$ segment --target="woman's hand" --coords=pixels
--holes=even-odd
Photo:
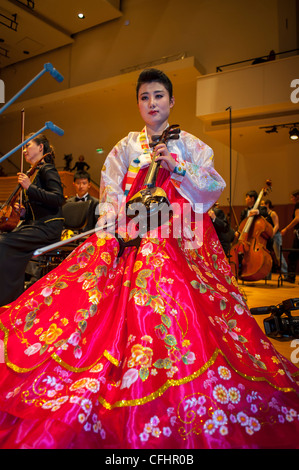
[[[17,173],[18,177],[18,182],[25,190],[29,190],[28,189],[31,184],[30,178],[25,174],[23,173]]]
[[[172,156],[168,150],[166,145],[163,143],[159,143],[154,149],[155,153],[158,155],[156,159],[156,161],[161,161],[161,166],[171,172],[173,172],[177,164],[175,160]]]

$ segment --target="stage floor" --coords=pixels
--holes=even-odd
[[[299,299],[299,288],[298,279],[296,279],[296,283],[294,284],[283,282],[283,286],[278,287],[278,274],[273,274],[272,279],[267,281],[245,282],[239,281],[239,288],[245,298],[250,309],[256,307],[276,305],[280,304],[284,300],[295,298]],[[291,360],[299,369],[299,337],[296,341],[292,338],[277,339],[269,338],[277,350],[288,359]],[[263,320],[270,316],[269,315],[254,315],[255,319],[262,330],[265,334]],[[292,316],[299,316],[299,311],[292,310]]]

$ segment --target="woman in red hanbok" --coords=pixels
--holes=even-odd
[[[146,233],[138,247],[126,247],[120,258],[117,238],[106,232],[95,233],[69,255],[61,265],[36,283],[14,302],[0,310],[0,331],[4,346],[4,361],[0,365],[0,448],[22,448],[179,449],[226,448],[297,448],[299,426],[298,369],[277,352],[252,317],[233,276],[207,212],[224,189],[225,183],[213,167],[213,151],[197,138],[183,131],[179,139],[156,145],[155,151],[162,163],[156,184],[165,190],[169,201],[179,209],[164,227],[169,229],[168,235],[161,236],[162,229]],[[100,225],[111,221],[124,196],[128,199],[142,188],[151,154],[150,144],[152,135],[160,134],[167,126],[170,111],[174,104],[171,84],[164,74],[155,69],[140,74],[137,90],[138,106],[146,127],[139,133],[132,132],[117,144],[107,158],[102,172]]]

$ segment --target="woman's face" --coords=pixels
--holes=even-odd
[[[38,162],[43,156],[43,144],[37,144],[33,139],[26,144],[24,149],[23,154],[27,162],[32,165]]]
[[[167,123],[171,108],[174,106],[174,97],[170,98],[167,90],[164,85],[158,82],[151,82],[141,85],[138,95],[138,105],[141,116],[148,128],[158,131],[159,130],[164,130],[165,126]]]

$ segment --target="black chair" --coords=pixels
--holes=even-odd
[[[89,216],[90,216],[91,206],[92,200],[86,200],[88,201],[72,202],[67,202],[63,205],[62,210],[63,215],[64,219],[64,230],[70,230],[76,233],[81,233],[87,225]]]

